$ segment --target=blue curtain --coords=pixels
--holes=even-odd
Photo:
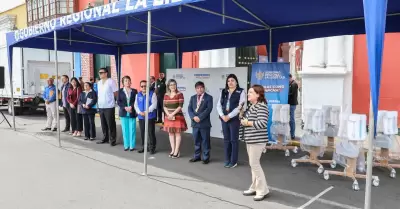
[[[369,72],[370,83],[370,87],[373,110],[375,125],[377,121],[377,116],[379,103],[380,87],[382,64],[383,51],[385,32],[386,23],[387,7],[387,0],[363,0],[364,6],[365,25],[367,41]],[[374,134],[376,134],[376,125],[375,126]]]

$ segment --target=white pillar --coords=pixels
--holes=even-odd
[[[345,50],[345,36],[336,36],[334,37],[328,37],[327,40],[327,67],[332,68],[330,67],[337,68],[341,68],[346,67],[345,60],[346,51]]]
[[[211,50],[211,66],[209,66],[213,68],[220,67],[221,67],[222,62],[224,57],[223,54],[224,56],[223,50],[225,49],[217,49],[215,50]]]
[[[316,38],[318,39],[313,39],[304,41],[303,60],[303,70],[306,71],[308,67],[324,68],[325,66],[325,43],[324,38]]]
[[[211,50],[206,50],[208,51],[200,51],[199,54],[199,68],[207,68],[211,67]]]

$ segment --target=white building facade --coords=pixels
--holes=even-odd
[[[340,106],[343,111],[350,112],[352,111],[352,86],[353,64],[354,40],[354,36],[336,36],[334,37],[330,37],[314,39],[304,41],[302,63],[302,71],[298,73],[302,81],[302,109],[307,108],[320,108],[324,105],[331,105]]]

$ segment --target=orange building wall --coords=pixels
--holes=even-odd
[[[140,81],[146,79],[146,54],[132,54],[128,55],[123,55],[122,58],[122,67],[121,78],[127,75],[131,77],[132,83],[132,87],[138,89],[139,89]],[[150,75],[155,77],[158,78],[158,76],[160,68],[160,59],[159,54],[151,54],[150,63]]]
[[[400,73],[398,59],[400,44],[400,33],[388,33],[385,37],[381,81],[380,100],[379,109],[384,110],[395,110],[400,111],[400,96],[399,91],[400,87],[398,77],[399,79]],[[354,39],[354,49],[353,82],[353,112],[356,113],[368,114],[370,101],[370,92],[368,66],[366,39],[365,35],[357,35]]]
[[[182,68],[198,68],[199,66],[199,52],[185,52],[184,54],[183,52],[182,63]]]

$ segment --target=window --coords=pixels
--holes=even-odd
[[[27,15],[28,25],[33,25],[50,20],[57,17],[66,15],[71,14],[74,12],[74,7],[76,4],[77,0],[28,0],[26,1],[27,7]]]

